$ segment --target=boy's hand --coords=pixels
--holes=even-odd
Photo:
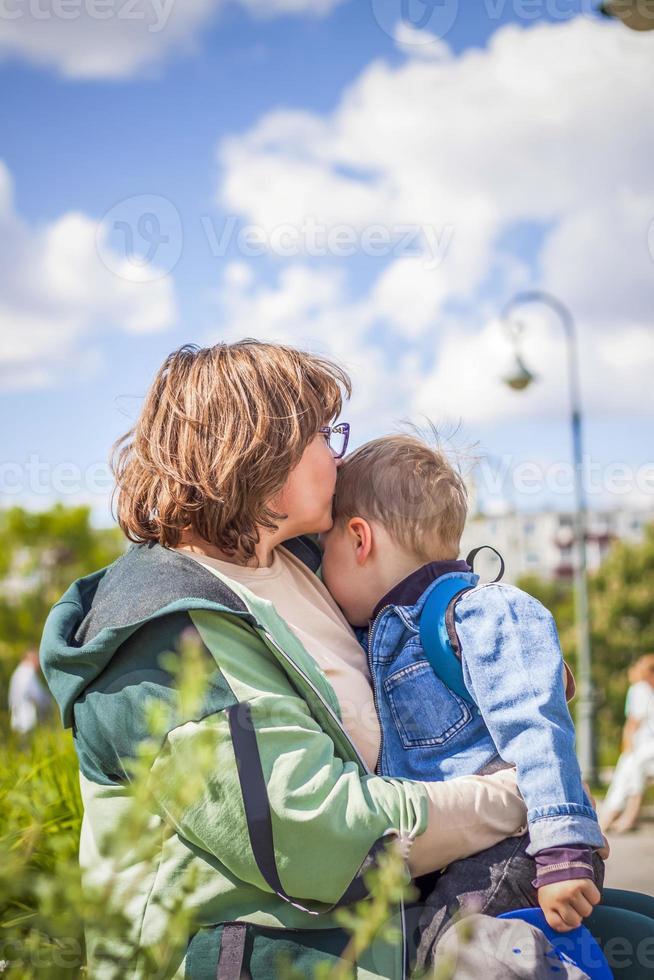
[[[569,880],[542,886],[538,889],[538,895],[539,903],[549,925],[558,932],[568,932],[580,926],[584,918],[588,917],[593,911],[593,907],[599,903],[601,898],[599,890],[590,878]]]

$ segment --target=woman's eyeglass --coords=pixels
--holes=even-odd
[[[333,426],[324,426],[319,429],[319,433],[324,435],[335,459],[341,459],[344,455],[346,451],[349,439],[350,431],[350,427],[349,423],[340,423]]]

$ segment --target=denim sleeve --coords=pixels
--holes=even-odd
[[[575,734],[565,697],[562,654],[553,616],[541,603],[521,590],[509,585],[491,584],[469,592],[458,601],[455,610],[455,626],[461,649],[464,678],[501,757],[516,767],[519,787],[527,805],[531,841],[528,853],[534,855],[543,849],[574,844],[602,847],[603,841],[596,815],[584,791],[575,751]]]

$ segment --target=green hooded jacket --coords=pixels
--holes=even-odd
[[[72,727],[79,763],[84,812],[80,845],[81,869],[89,882],[111,881],[113,900],[121,904],[132,925],[131,943],[143,948],[161,941],[166,929],[166,902],[178,894],[180,875],[192,868],[196,884],[188,898],[197,925],[159,976],[238,980],[242,974],[256,980],[280,976],[278,954],[284,951],[303,976],[311,977],[317,962],[336,963],[349,937],[336,923],[332,911],[366,897],[364,877],[391,834],[407,842],[427,829],[427,793],[421,783],[371,774],[343,727],[337,697],[327,677],[270,604],[233,580],[218,577],[185,553],[145,543],[133,546],[112,565],[74,582],[51,610],[44,629],[40,660],[66,727]],[[151,827],[160,840],[158,861],[152,866],[115,867],[106,840],[127,808],[127,763],[147,734],[145,704],[153,699],[171,708],[172,721],[153,764],[155,794]],[[199,637],[212,669],[202,708],[186,718],[178,703],[174,678],[160,658],[179,648],[189,628]],[[407,972],[403,908],[394,918],[398,941],[378,941],[360,957],[358,977],[403,979]],[[199,799],[180,808],[177,791],[195,741],[210,742],[216,765]],[[145,963],[120,968],[120,949],[109,950],[115,960],[98,954],[101,936],[87,936],[90,977],[147,977]],[[284,545],[317,572],[321,554],[309,538],[297,538]]]

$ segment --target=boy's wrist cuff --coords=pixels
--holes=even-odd
[[[591,847],[570,845],[566,847],[556,847],[543,850],[535,855],[535,860],[537,872],[536,877],[532,883],[535,888],[564,881],[584,878],[594,880],[594,872]]]
[[[570,803],[555,806],[530,809],[528,813],[530,844],[527,852],[531,857],[548,849],[573,846],[581,846],[589,848],[600,848],[605,845],[595,810],[590,805]]]

